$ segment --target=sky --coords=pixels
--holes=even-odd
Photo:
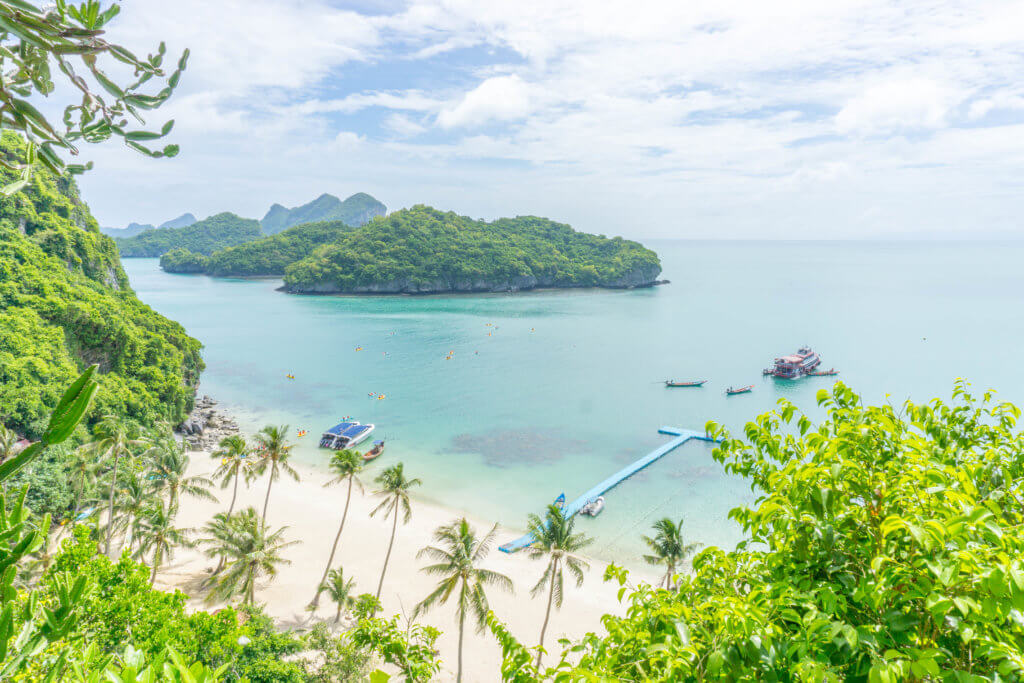
[[[295,207],[327,191],[341,197],[368,191],[393,210],[421,203],[479,218],[539,214],[593,233],[639,238],[816,239],[1024,236],[1024,3],[981,0],[814,0],[592,0],[435,0],[331,2],[312,0],[127,0],[107,37],[143,54],[165,39],[171,55],[189,47],[192,60],[173,99],[147,119],[154,128],[173,117],[171,140],[183,150],[174,160],[151,160],[114,144],[88,146],[81,157],[97,164],[81,181],[82,193],[103,226],[121,227],[132,221],[156,224],[188,211],[201,218],[224,210],[260,219],[273,202]]]

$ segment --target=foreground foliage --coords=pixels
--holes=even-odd
[[[564,653],[562,663],[547,675],[576,679],[832,681],[1019,681],[1024,675],[1024,439],[1016,426],[1021,411],[1010,404],[996,404],[988,392],[978,400],[959,383],[950,402],[871,407],[839,382],[832,391],[818,394],[829,416],[816,428],[789,403],[747,425],[743,441],[715,429],[725,440],[713,455],[730,472],[748,477],[758,495],[756,505],[731,512],[748,537],[733,553],[710,547],[693,560],[693,574],[680,578],[677,593],[641,585],[629,595],[626,617],[605,616],[606,638],[592,634]],[[612,567],[609,572],[626,590],[627,573]],[[506,638],[506,652],[512,660],[523,652]],[[506,661],[505,680],[520,680]]]
[[[576,232],[571,227],[538,217],[504,218],[489,223],[419,205],[374,220],[363,227],[343,235],[285,270],[285,287],[294,292],[392,292],[481,291],[543,287],[627,286],[652,283],[662,269],[656,254],[636,242]]]

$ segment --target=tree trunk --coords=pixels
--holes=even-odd
[[[347,516],[352,488],[352,480],[350,475],[349,480],[347,496],[342,519],[335,538],[324,573],[318,585],[314,598],[310,603],[310,607],[315,610],[318,606],[319,601],[319,597],[323,590],[324,583],[326,582]]]
[[[233,496],[227,514],[228,521],[230,521],[234,506],[236,502],[239,476],[239,470],[236,469],[234,486],[233,489]],[[219,557],[217,566],[212,573],[211,578],[221,572],[226,563],[226,557],[222,553]]]
[[[549,599],[547,605],[545,618],[540,636],[539,647],[543,648],[544,639],[549,621],[550,614],[553,598],[553,594],[555,579],[558,569],[558,561],[555,560],[551,575],[549,590]],[[536,667],[540,667],[543,651],[539,648],[537,656]]]
[[[153,564],[149,584],[151,588],[154,584],[157,573],[161,560],[161,548],[158,540],[154,550]]]
[[[461,683],[462,677],[463,647],[463,641],[465,617],[465,612],[464,610],[460,612],[459,626],[459,630],[457,662],[457,676],[456,683]]]
[[[336,615],[334,621],[334,623],[338,623],[340,620],[342,609],[342,603],[339,602],[337,606]]]
[[[110,485],[108,499],[108,517],[107,522],[108,526],[105,544],[104,554],[109,557],[110,555],[110,549],[113,530],[113,512],[114,494],[116,485],[118,465],[120,456],[120,451],[115,448],[115,456],[112,476],[112,480]]]
[[[266,525],[266,518],[269,499],[271,489],[274,478],[274,470],[272,466],[270,474],[261,520],[261,524],[265,529]]]
[[[397,519],[399,511],[397,500],[394,509],[394,519],[392,532],[383,567],[376,595],[377,600],[379,601],[386,571],[392,549],[397,527]]]
[[[250,605],[254,603],[254,595],[255,575],[252,567],[250,565],[249,571],[248,584],[245,597],[244,596],[243,604],[248,604]]]

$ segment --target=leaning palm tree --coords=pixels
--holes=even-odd
[[[254,605],[256,582],[263,577],[276,577],[279,565],[291,563],[281,555],[282,550],[298,541],[285,542],[283,536],[286,526],[271,532],[264,524],[253,507],[238,512],[228,521],[229,531],[211,551],[227,556],[228,562],[213,591],[208,598],[226,600],[241,596],[243,605]]]
[[[260,459],[256,465],[258,473],[262,474],[269,469],[269,479],[261,519],[262,523],[266,524],[266,518],[272,484],[280,475],[282,469],[296,481],[299,481],[299,474],[288,463],[291,447],[285,439],[290,427],[286,426],[267,426],[255,435],[257,449]]]
[[[592,541],[581,533],[573,533],[574,518],[566,517],[557,505],[551,504],[547,509],[544,519],[532,514],[528,518],[528,531],[536,541],[526,549],[530,559],[547,559],[548,563],[543,574],[531,591],[532,598],[542,592],[547,583],[549,594],[545,616],[540,636],[536,666],[540,666],[543,650],[544,639],[549,620],[552,603],[558,608],[562,606],[564,577],[562,568],[567,568],[575,579],[577,587],[581,585],[584,579],[583,570],[590,566],[576,554]]]
[[[697,550],[703,545],[699,543],[685,544],[682,534],[683,518],[677,524],[669,518],[664,518],[653,523],[653,528],[656,532],[654,537],[642,536],[643,541],[651,548],[653,554],[643,556],[645,561],[652,565],[664,565],[666,569],[663,581],[665,589],[673,589],[673,578],[677,572],[677,568]]]
[[[411,511],[409,499],[409,492],[411,488],[422,483],[420,479],[416,478],[410,479],[405,476],[403,463],[398,463],[383,471],[375,480],[382,487],[374,493],[384,500],[371,512],[371,516],[375,516],[379,511],[384,510],[384,518],[393,513],[394,517],[393,526],[385,559],[375,597],[379,600],[397,528],[399,509],[403,511],[403,523],[407,523],[411,518]]]
[[[151,553],[151,575],[149,585],[153,585],[158,572],[164,561],[172,558],[175,548],[179,546],[193,547],[195,543],[189,539],[193,530],[174,527],[174,517],[176,510],[169,502],[158,501],[155,505],[148,509],[139,521],[140,537],[140,547],[136,554],[142,559],[147,553]]]
[[[114,496],[117,486],[118,468],[122,458],[132,456],[132,449],[146,443],[146,440],[139,438],[133,429],[125,422],[116,416],[109,415],[104,417],[94,430],[96,438],[92,443],[92,449],[101,459],[112,460],[108,499],[107,529],[104,547],[104,554],[110,556],[111,542],[115,526],[114,521]]]
[[[514,584],[507,576],[478,566],[490,550],[497,528],[496,524],[482,540],[478,539],[466,519],[462,518],[435,530],[434,537],[439,546],[428,546],[419,551],[417,558],[426,556],[438,563],[424,567],[422,571],[443,577],[433,592],[415,607],[414,616],[424,612],[437,604],[445,604],[452,595],[456,595],[456,611],[459,625],[457,683],[461,683],[464,627],[467,615],[471,613],[476,622],[478,632],[483,630],[489,607],[484,587],[490,584],[511,592]]]
[[[185,495],[206,500],[216,501],[216,497],[207,490],[213,485],[208,478],[198,475],[188,476],[187,472],[190,460],[183,445],[169,437],[160,439],[147,454],[150,459],[150,472],[147,476],[154,489],[161,493],[166,492],[169,505],[172,510],[178,510],[181,496]]]
[[[213,479],[220,479],[220,488],[225,489],[233,483],[233,492],[227,513],[228,518],[232,514],[237,498],[239,478],[245,478],[247,485],[252,479],[252,460],[249,456],[249,447],[243,436],[235,434],[223,437],[219,443],[219,448],[212,453],[211,457],[220,460],[220,464],[213,474]]]
[[[346,579],[343,574],[343,570],[340,568],[335,570],[330,570],[321,590],[326,591],[329,597],[335,602],[337,607],[334,622],[338,624],[344,610],[351,608],[357,602],[354,596],[355,590],[355,579]]]
[[[121,515],[121,527],[124,531],[130,552],[134,552],[135,543],[139,538],[139,524],[143,516],[153,507],[156,494],[139,473],[131,472],[121,479],[116,507]]]
[[[73,451],[68,467],[69,475],[72,481],[72,487],[74,498],[74,513],[81,512],[85,499],[85,494],[91,484],[95,482],[100,471],[101,465],[97,460],[91,445],[83,445]]]
[[[354,483],[362,490],[362,484],[356,475],[360,472],[363,466],[363,460],[357,452],[345,449],[335,453],[330,462],[329,468],[336,476],[324,485],[328,486],[346,481],[348,482],[347,491],[342,518],[331,549],[324,573],[318,586],[314,597],[309,606],[312,611],[318,607],[320,594],[325,588],[330,570],[346,520],[353,486]]]

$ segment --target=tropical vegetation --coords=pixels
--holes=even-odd
[[[455,291],[485,291],[547,287],[621,287],[653,284],[662,267],[656,254],[636,242],[578,232],[563,224],[536,217],[503,218],[489,223],[419,205],[374,220],[361,228],[345,234],[285,269],[285,289],[294,292],[352,292],[413,293]]]
[[[330,243],[342,235],[354,229],[340,220],[299,225],[249,243],[220,250],[204,260],[202,271],[215,276],[283,276],[287,266],[311,255],[317,247]],[[169,253],[160,264],[167,272],[195,272],[189,269],[205,257],[178,255],[171,258]]]
[[[375,516],[379,512],[383,511],[385,520],[389,516],[393,517],[391,534],[375,596],[379,601],[392,550],[400,511],[405,524],[411,519],[410,493],[411,489],[422,484],[421,480],[417,478],[410,478],[406,476],[403,463],[397,463],[381,472],[375,480],[380,488],[373,493],[383,500],[370,512],[371,516]]]
[[[162,418],[177,425],[193,406],[195,388],[202,366],[199,342],[188,336],[180,325],[161,316],[136,298],[122,269],[112,240],[100,233],[73,180],[38,166],[18,193],[0,201],[0,422],[22,435],[38,438],[50,409],[64,390],[88,364],[97,363],[101,369],[95,407],[88,419],[90,425],[105,414],[153,425]],[[12,165],[28,153],[25,142],[16,134],[5,130],[0,137],[0,161]],[[19,175],[0,164],[0,184],[14,183]]]
[[[648,564],[665,567],[663,582],[665,588],[670,589],[674,587],[675,576],[685,562],[701,547],[700,543],[685,543],[682,533],[683,519],[676,522],[669,518],[663,518],[653,523],[654,537],[643,535],[642,539],[652,552],[643,557]]]
[[[160,257],[160,267],[167,272],[180,273],[202,273],[206,272],[209,260],[209,257],[202,254],[198,254],[180,247],[169,250]]]
[[[258,239],[262,234],[259,222],[253,219],[242,218],[230,212],[222,212],[187,226],[178,228],[160,228],[145,231],[133,237],[115,239],[121,257],[159,257],[173,249],[180,249],[199,254],[208,255],[218,250]]]

